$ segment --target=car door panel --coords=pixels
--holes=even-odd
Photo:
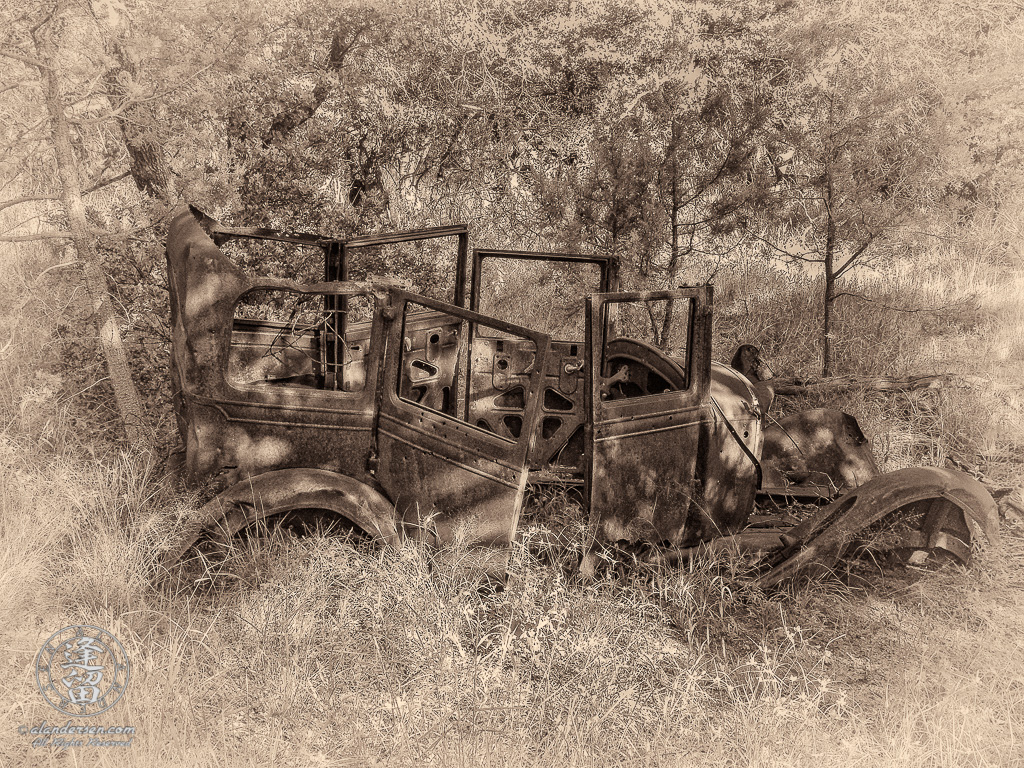
[[[550,342],[546,335],[396,289],[390,292],[390,311],[377,437],[377,480],[394,501],[408,529],[423,531],[440,543],[457,539],[469,544],[507,544],[514,536],[526,486],[530,455],[540,412],[542,376]],[[494,346],[471,345],[470,325],[489,328],[517,342],[518,362],[507,374],[524,383],[519,435],[503,434],[470,421],[474,391],[470,383],[481,370],[495,369]],[[432,312],[425,335],[420,318]],[[522,352],[532,346],[533,356]]]
[[[606,541],[679,546],[688,545],[694,507],[700,505],[699,458],[710,422],[707,373],[710,356],[710,288],[704,287],[655,292],[595,294],[589,298],[587,309],[588,348],[591,356],[587,383],[590,420],[587,492],[593,536]],[[615,317],[618,305],[673,301],[678,322],[685,322],[682,356],[671,357],[663,350],[637,339],[619,335]]]

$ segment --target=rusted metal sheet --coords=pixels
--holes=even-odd
[[[457,539],[470,544],[507,545],[515,535],[527,480],[529,456],[541,414],[541,392],[549,348],[549,336],[407,292],[391,291],[386,359],[379,409],[377,480],[396,505],[406,527],[440,544]],[[495,382],[500,382],[499,390],[520,389],[522,396],[515,409],[515,426],[481,423],[480,399],[494,398]],[[433,312],[426,334],[419,332],[419,315],[412,308]],[[480,334],[483,328],[492,329],[501,336],[491,341]],[[453,355],[442,353],[446,343],[456,351]],[[406,375],[414,377],[410,387],[405,385]],[[489,382],[484,388],[477,379]]]
[[[811,518],[785,532],[795,542],[776,553],[768,562],[769,569],[756,580],[760,587],[767,588],[800,574],[813,575],[827,571],[875,523],[891,516],[893,524],[905,523],[906,529],[893,548],[922,549],[943,549],[964,562],[970,553],[969,520],[978,525],[990,543],[998,543],[998,513],[992,497],[978,481],[959,471],[936,468],[909,468],[881,475],[853,489]]]
[[[275,375],[257,381],[241,382],[237,376],[239,366],[253,368],[261,353],[244,343],[233,348],[234,309],[242,297],[255,291],[278,291],[292,294],[337,297],[361,296],[375,305],[387,300],[384,286],[356,283],[300,284],[289,280],[247,277],[224,255],[191,212],[182,212],[171,223],[167,248],[172,330],[171,372],[174,401],[185,450],[185,475],[193,483],[211,483],[215,489],[227,487],[247,477],[282,468],[318,468],[347,474],[365,482],[372,481],[367,466],[375,414],[375,386],[364,386],[358,391],[328,391],[318,386],[292,386]],[[264,350],[276,374],[293,374],[302,349],[292,344],[288,349],[289,358],[269,347]],[[281,338],[273,324],[251,322],[242,326],[242,337],[254,343],[263,338]],[[374,338],[370,351],[361,362],[361,377],[376,382],[382,343]],[[379,327],[369,333],[379,337]]]
[[[762,409],[758,396],[750,381],[732,368],[712,362],[710,392],[714,422],[713,431],[707,442],[704,494],[710,509],[753,510],[755,493],[762,483],[762,446],[763,442]]]
[[[217,496],[200,509],[187,528],[163,557],[164,566],[171,569],[204,535],[225,543],[243,529],[290,511],[326,510],[336,514],[385,543],[396,544],[401,536],[395,522],[394,508],[388,500],[368,486],[353,479],[336,473],[312,469],[289,469],[266,473],[239,483]]]
[[[763,493],[798,498],[833,498],[841,491],[857,487],[880,474],[868,440],[854,417],[849,414],[830,409],[814,409],[796,413],[774,422],[765,430],[762,460],[764,475],[761,489]]]
[[[778,420],[766,418],[776,393],[773,386],[774,374],[756,346],[744,343],[738,347],[729,367],[713,363],[712,380],[719,390],[729,386],[738,395],[744,387],[756,397],[761,415],[769,425],[765,429],[760,461],[763,468],[760,489],[763,494],[808,500],[833,498],[843,490],[855,487],[879,474],[868,440],[854,417],[843,412],[829,409],[815,409],[796,413]],[[744,385],[737,385],[735,379],[741,379]]]
[[[595,294],[587,301],[587,346],[591,356],[588,373],[589,455],[587,486],[592,536],[597,541],[686,546],[742,527],[751,508],[730,507],[726,498],[705,497],[705,485],[710,473],[719,470],[709,458],[713,419],[709,397],[711,288],[705,287],[658,292]],[[614,326],[615,305],[664,300],[687,302],[691,309],[686,357],[675,361],[660,350],[636,340],[606,337]]]

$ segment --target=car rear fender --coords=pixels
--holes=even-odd
[[[232,486],[211,500],[200,509],[183,534],[167,552],[163,559],[165,567],[174,566],[203,536],[212,535],[227,540],[250,525],[282,513],[301,509],[324,510],[338,514],[372,537],[389,544],[398,543],[400,536],[396,521],[395,508],[387,498],[366,484],[345,475],[318,469],[284,469],[253,476]]]

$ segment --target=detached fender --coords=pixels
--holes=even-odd
[[[320,469],[285,469],[260,474],[233,485],[203,506],[182,536],[163,557],[164,567],[172,567],[207,533],[227,539],[252,524],[275,515],[298,509],[315,509],[332,511],[343,517],[374,538],[394,545],[399,539],[394,505],[381,494],[365,484],[347,476]]]
[[[900,546],[915,549],[943,549],[966,563],[970,553],[970,531],[965,521],[969,518],[978,525],[990,543],[998,543],[998,514],[995,502],[983,485],[968,475],[954,470],[937,468],[909,468],[880,475],[866,482],[820,510],[818,514],[785,532],[790,540],[797,540],[772,558],[772,567],[756,581],[761,588],[770,587],[803,571],[814,572],[830,568],[859,534],[871,525],[891,514],[898,513],[906,517],[909,525]]]

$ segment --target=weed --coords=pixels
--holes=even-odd
[[[9,672],[0,679],[4,708],[0,762],[218,765],[584,765],[638,762],[648,765],[1013,765],[1024,753],[1019,726],[1023,722],[1024,530],[1008,524],[1002,551],[980,551],[972,568],[950,567],[905,578],[873,573],[868,592],[827,580],[790,586],[768,596],[750,588],[739,558],[697,558],[673,568],[611,562],[600,580],[588,586],[572,577],[586,529],[581,507],[568,490],[538,499],[522,518],[522,542],[500,558],[507,577],[496,583],[488,557],[463,546],[432,552],[410,541],[395,550],[372,547],[352,537],[265,532],[229,548],[226,558],[175,590],[154,586],[155,561],[197,501],[167,482],[158,463],[81,440],[80,418],[50,349],[37,341],[53,327],[55,289],[0,317],[11,341],[0,358],[0,617]],[[852,301],[842,309],[839,359],[847,371],[899,374],[939,364],[971,372],[970,356],[987,355],[997,381],[1020,356],[1021,309],[996,295],[991,279],[962,265],[951,272],[910,273],[888,287],[863,285],[878,300],[942,298],[949,305],[970,297],[963,319],[942,329],[922,314],[884,313]],[[799,403],[780,398],[781,409],[828,404],[856,414],[885,468],[942,463],[949,455],[980,464],[1003,483],[1019,482],[1021,433],[1007,390],[910,393],[893,397],[865,392]],[[104,753],[35,751],[17,735],[17,726],[55,719],[32,680],[34,659],[43,640],[59,627],[80,623],[101,626],[121,639],[132,667],[129,689],[110,717],[138,728],[131,750]],[[780,372],[813,372],[817,364],[812,323],[817,291],[803,277],[750,263],[721,272],[718,295],[720,351],[747,340],[762,344]],[[0,272],[4,287],[21,297],[46,260],[41,253]],[[767,290],[752,294],[743,286],[762,278]],[[996,317],[1009,317],[1010,328],[995,333]]]

